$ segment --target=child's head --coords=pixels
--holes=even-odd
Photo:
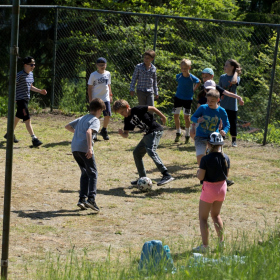
[[[113,105],[113,111],[114,113],[118,113],[125,117],[129,116],[128,115],[128,112],[130,108],[130,106],[128,102],[125,100],[122,99],[115,101]]]
[[[154,59],[156,56],[156,55],[155,51],[151,50],[146,50],[143,56],[143,60],[145,65],[147,65],[147,66],[151,64],[151,63]]]
[[[105,71],[107,64],[107,60],[105,58],[101,57],[99,57],[96,62],[96,64],[98,72],[103,73]]]
[[[191,60],[186,59],[182,59],[181,63],[180,61],[180,66],[182,73],[187,72],[191,69]]]
[[[225,63],[224,67],[224,71],[226,74],[231,76],[232,75],[236,72],[235,71],[239,74],[237,75],[241,74],[241,69],[240,65],[236,60],[232,59],[228,59]]]
[[[35,64],[35,59],[33,57],[29,56],[27,58],[26,56],[23,60],[24,68],[25,72],[29,73],[30,72],[34,70]]]
[[[103,100],[99,98],[94,98],[90,103],[90,104],[89,108],[90,112],[95,112],[99,110],[104,111],[106,108],[105,104]]]
[[[214,77],[214,71],[210,68],[205,68],[202,72],[202,79],[204,83],[208,80],[212,80]]]
[[[204,89],[208,90],[207,91],[211,89],[216,89],[216,83],[212,80],[207,80],[204,84]]]
[[[218,91],[215,89],[211,89],[206,93],[207,103],[210,109],[216,109],[218,106],[218,104],[217,104],[219,100],[220,95]]]
[[[211,152],[215,152],[219,151],[222,152],[222,147],[224,144],[224,140],[220,133],[216,132],[213,132],[210,136],[208,140],[208,145],[210,154]]]

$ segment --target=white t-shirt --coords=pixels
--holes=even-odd
[[[96,71],[92,73],[91,74],[88,81],[88,85],[92,85],[92,98],[99,98],[103,100],[104,102],[109,101],[110,101],[109,90],[109,86],[111,83],[111,76],[110,72],[105,70],[106,71],[102,74],[101,74]]]

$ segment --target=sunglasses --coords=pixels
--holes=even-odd
[[[32,67],[36,66],[34,65],[36,64],[26,64],[29,65]]]

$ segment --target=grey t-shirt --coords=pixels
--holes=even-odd
[[[87,153],[87,144],[86,133],[88,129],[91,129],[98,133],[100,126],[100,122],[98,118],[91,114],[88,114],[75,120],[69,123],[71,127],[73,127],[75,130],[71,145],[72,152],[76,151],[83,152]]]

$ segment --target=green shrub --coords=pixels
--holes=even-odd
[[[0,110],[0,116],[6,116],[8,113],[8,97],[6,96],[0,96],[0,105],[1,103]]]

